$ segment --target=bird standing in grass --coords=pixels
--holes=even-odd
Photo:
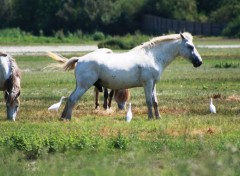
[[[61,106],[62,100],[66,98],[67,97],[62,96],[59,102],[50,106],[48,109],[50,112],[51,110],[54,111],[58,112],[59,107]]]
[[[212,97],[210,100],[210,112],[212,113],[216,113],[216,108],[213,103],[212,101]]]
[[[127,112],[126,117],[126,121],[129,122],[132,120],[132,115],[133,117],[131,109],[131,103],[129,103],[128,111]]]

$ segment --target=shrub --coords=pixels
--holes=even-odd
[[[54,37],[61,40],[64,39],[65,36],[63,30],[58,30],[60,31],[56,31],[54,34]]]
[[[139,33],[134,33],[136,34],[132,35],[129,34],[122,37],[118,36],[111,38],[99,43],[98,46],[99,48],[103,48],[120,49],[124,49],[126,50],[131,49],[138,45],[139,45],[144,42],[148,40],[149,38],[149,36],[143,35]]]
[[[238,68],[239,66],[239,64],[229,63],[228,62],[224,63],[221,62],[221,63],[215,65],[215,68]]]
[[[21,30],[19,29],[21,28],[8,28],[4,29],[1,29],[0,32],[0,37],[7,37],[14,38],[18,38],[26,36],[30,36],[30,34],[25,32]]]
[[[106,37],[105,36],[104,33],[100,32],[98,32],[98,31],[94,33],[93,36],[93,40],[97,41],[102,40]]]
[[[120,149],[122,150],[126,149],[129,142],[129,140],[120,133],[122,132],[118,132],[118,133],[117,137],[113,137],[110,141],[110,145],[115,149]]]

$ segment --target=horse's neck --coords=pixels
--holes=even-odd
[[[11,73],[11,68],[9,58],[5,56],[0,56],[0,90],[3,90],[4,89],[6,80],[10,77]]]
[[[164,69],[166,67],[179,55],[179,41],[168,41],[154,47],[149,50],[149,52],[154,58],[156,62],[157,63]]]

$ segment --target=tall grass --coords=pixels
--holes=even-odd
[[[23,56],[15,58],[23,73],[22,82],[21,107],[16,122],[6,122],[4,101],[0,101],[0,175],[109,175],[238,175],[240,160],[240,132],[239,128],[240,116],[240,94],[239,83],[240,79],[239,68],[232,67],[228,68],[219,68],[215,66],[220,63],[232,63],[237,65],[240,61],[236,55],[237,51],[229,51],[229,56],[221,57],[221,52],[208,56],[209,50],[204,50],[199,53],[205,53],[204,63],[201,67],[196,69],[189,63],[181,58],[177,58],[165,71],[157,86],[160,112],[162,116],[161,120],[148,121],[143,89],[139,88],[131,89],[131,96],[133,119],[131,123],[126,123],[124,119],[125,113],[117,110],[117,105],[113,102],[112,111],[98,110],[94,110],[94,92],[92,88],[79,100],[73,112],[72,122],[62,122],[58,120],[63,107],[56,113],[47,111],[48,107],[59,100],[62,95],[68,96],[75,87],[75,80],[73,72],[64,72],[60,70],[53,70],[46,66],[54,62],[47,57],[27,57]],[[210,97],[214,97],[213,101],[217,109],[217,114],[209,114],[209,101]]]
[[[60,30],[61,31],[55,31],[53,36],[43,36],[45,35],[36,36],[29,33],[23,31],[18,28],[9,28],[5,29],[0,29],[0,45],[22,45],[43,44],[47,45],[56,44],[96,44],[97,41],[106,39],[107,37],[101,32],[97,32],[90,34],[85,34],[80,30],[77,31],[73,33],[70,32],[64,33]]]
[[[83,33],[80,29],[75,32],[63,32],[62,30],[54,31],[52,36],[45,36],[40,30],[40,36],[35,36],[28,32],[23,31],[18,28],[7,28],[5,29],[0,29],[0,45],[38,45],[42,44],[46,45],[59,44],[94,44],[99,46],[100,48],[105,47],[113,49],[130,49],[142,43],[147,41],[153,37],[149,35],[145,35],[138,31],[133,34],[127,34],[123,36],[113,36],[105,34],[99,31],[94,32],[89,34],[87,33]],[[240,45],[240,39],[231,39],[220,37],[212,37],[194,36],[194,42],[196,45]],[[221,51],[217,49],[210,49],[204,48],[203,50],[209,54],[216,54],[217,52],[222,52],[221,56],[225,56],[229,49],[221,49]],[[240,52],[235,49],[232,49],[236,54]],[[207,52],[210,51],[211,53]]]

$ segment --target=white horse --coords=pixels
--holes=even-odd
[[[20,71],[15,61],[10,55],[0,52],[0,90],[3,91],[4,91],[4,97],[6,102],[7,112],[7,119],[15,121],[16,116],[19,109],[20,101],[19,102],[20,88],[21,90],[20,83]]]
[[[99,92],[104,92],[104,102],[103,106],[105,110],[106,109],[111,108],[111,104],[113,96],[118,105],[118,108],[121,110],[125,109],[126,102],[130,99],[130,92],[128,89],[116,90],[111,90],[110,93],[109,93],[107,88],[101,86],[101,85],[98,80],[97,82],[94,83],[95,89],[94,88],[95,94],[95,109],[98,109],[99,107]],[[61,63],[65,64],[68,60],[67,58],[63,57],[51,52],[48,52],[47,55],[53,59]],[[97,52],[112,53],[114,52],[110,49],[106,48],[99,48],[101,49],[97,49],[94,51],[92,52]],[[75,65],[74,66],[75,68]]]
[[[109,88],[114,90],[119,89],[124,89],[136,87],[144,87],[146,102],[148,109],[148,118],[153,119],[152,105],[154,108],[156,118],[160,118],[156,93],[156,84],[165,68],[178,56],[182,56],[190,61],[195,68],[202,64],[202,60],[192,41],[192,35],[188,33],[184,33],[182,34],[175,34],[157,37],[141,45],[136,47],[129,51],[124,53],[116,53],[94,52],[85,55],[81,57],[73,57],[65,64],[64,69],[69,70],[75,67],[76,87],[68,99],[68,100],[60,118],[69,120],[71,119],[73,107],[78,99],[93,85],[97,83],[104,87]]]

